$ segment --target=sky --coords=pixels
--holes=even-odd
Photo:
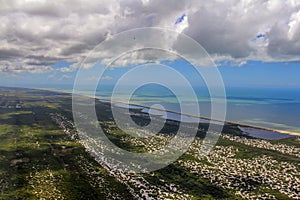
[[[300,80],[298,76],[300,72],[300,0],[188,0],[184,1],[172,0],[167,1],[155,0],[126,0],[112,1],[91,0],[87,1],[79,0],[0,0],[0,85],[14,85],[19,86],[72,85],[80,64],[98,44],[121,32],[136,28],[155,27],[165,28],[189,36],[204,48],[218,67],[226,86],[282,87],[300,88]],[[142,52],[138,52],[122,59],[102,77],[104,83],[112,85],[118,77],[136,64],[156,60],[163,62],[173,59],[172,66],[182,72],[191,74],[189,66],[176,58]],[[156,42],[167,48],[171,47],[173,52],[178,52],[182,46],[175,37],[169,42],[163,37],[154,37]],[[98,54],[103,65],[107,64],[107,59],[113,57],[115,52],[108,48]],[[115,45],[123,49],[126,45],[126,41],[122,41]],[[97,80],[97,76],[90,76],[90,80]],[[145,35],[136,35],[137,38],[148,37]],[[191,48],[188,53],[194,53]],[[189,77],[193,83],[193,76]]]

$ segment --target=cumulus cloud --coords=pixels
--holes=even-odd
[[[64,75],[59,78],[60,82],[61,80],[70,79],[71,77],[72,76]]]
[[[112,80],[114,78],[110,76],[105,76],[101,78],[103,79],[101,80]]]
[[[9,1],[0,1],[0,73],[22,73],[26,72],[35,73],[41,73],[53,70],[51,66],[60,61],[75,63],[69,68],[62,68],[61,71],[66,72],[78,69],[80,63],[97,44],[115,34],[132,28],[151,27],[165,27],[185,33],[200,43],[217,62],[227,60],[242,63],[248,60],[279,61],[300,61],[300,0],[208,0],[200,1],[196,0],[182,1],[172,0],[168,1],[154,0],[118,0],[106,1],[92,0],[88,1],[80,0],[62,0],[56,1],[34,0],[11,0]],[[135,58],[141,62],[150,55],[135,55],[131,59]],[[100,55],[103,59],[110,58],[114,52],[104,52]],[[174,27],[176,22],[180,17],[184,23],[179,28]],[[157,37],[157,42],[165,43],[165,38]],[[260,34],[265,36],[259,40],[252,40]],[[174,42],[174,47],[181,47]],[[151,54],[151,59],[155,59]]]

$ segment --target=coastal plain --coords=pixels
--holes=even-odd
[[[216,145],[209,155],[199,156],[202,142],[208,128],[208,123],[200,123],[196,137],[188,151],[175,162],[159,170],[149,173],[123,173],[109,163],[104,162],[99,152],[93,152],[91,146],[91,139],[76,129],[73,119],[72,110],[72,98],[70,94],[22,88],[6,88],[2,87],[0,93],[0,199],[300,199],[300,137],[292,136],[282,139],[270,140],[253,137],[244,133],[237,123],[225,123],[222,133]],[[167,120],[163,129],[151,138],[137,138],[128,135],[116,125],[111,112],[111,104],[107,102],[101,102],[95,99],[98,122],[109,139],[120,148],[135,152],[149,152],[157,150],[173,138],[180,123],[187,126],[188,122],[179,122],[175,120]],[[133,121],[142,126],[149,122],[149,116],[137,109],[130,109]],[[118,112],[125,112],[127,108],[119,107]],[[129,131],[141,134],[133,128],[128,127]]]

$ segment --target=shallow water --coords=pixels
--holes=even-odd
[[[300,89],[298,88],[291,89],[283,88],[251,88],[242,87],[238,88],[226,88],[227,102],[227,107],[226,120],[238,122],[251,125],[294,132],[300,132]],[[130,102],[146,106],[151,106],[154,104],[160,104],[167,110],[171,110],[179,113],[181,110],[175,95],[164,89],[157,87],[149,87],[148,89],[140,90],[135,93]],[[209,96],[206,90],[200,87],[199,87],[194,89],[198,97],[198,101],[200,108],[200,115],[209,118],[211,110],[210,111],[211,104]],[[96,96],[102,99],[110,99],[113,87],[107,86],[96,91]],[[123,94],[118,94],[120,98],[122,102],[122,95],[127,94],[125,90]],[[185,98],[187,102],[191,100],[187,95]],[[192,104],[196,102],[191,102]]]
[[[264,130],[260,129],[252,128],[239,127],[240,130],[246,135],[257,138],[271,140],[277,140],[284,139],[292,137],[291,135],[285,134],[280,133],[269,130]]]

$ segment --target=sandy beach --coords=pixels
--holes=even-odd
[[[243,123],[226,120],[224,121],[216,119],[211,119],[207,117],[191,115],[189,114],[177,112],[176,111],[164,110],[156,108],[152,108],[152,109],[160,111],[164,111],[176,114],[182,114],[186,116],[191,117],[202,119],[215,121],[217,122],[231,124],[238,125],[245,128],[259,129],[262,130],[270,131],[278,133],[291,135],[300,137],[300,133],[296,132],[289,131],[283,130],[274,129],[260,126],[251,125]],[[137,106],[150,109],[151,108],[150,106],[146,106],[134,103],[135,104],[130,104],[128,105],[136,106]],[[129,104],[128,103],[120,101],[116,101],[111,103],[118,103],[127,105]],[[91,97],[101,101],[105,101],[105,99],[100,99],[96,97]]]

